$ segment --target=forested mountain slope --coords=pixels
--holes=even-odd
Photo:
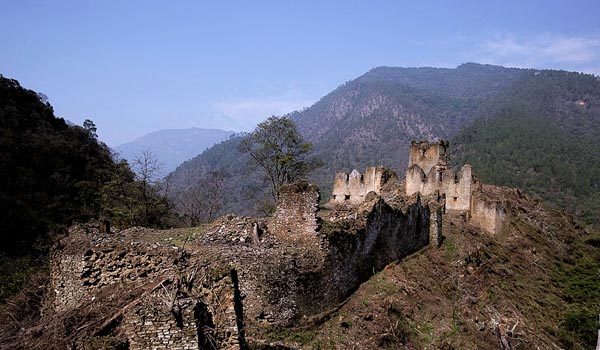
[[[366,166],[383,164],[402,173],[407,163],[408,147],[411,140],[449,138],[456,134],[464,125],[475,117],[482,101],[496,94],[520,76],[524,71],[487,65],[465,64],[453,69],[429,68],[401,68],[381,67],[373,69],[364,75],[339,87],[306,110],[290,115],[297,123],[300,130],[307,139],[315,145],[315,154],[327,164],[315,173],[313,180],[327,188],[332,182],[334,173],[339,170],[351,171],[354,167],[362,172]]]
[[[63,234],[69,225],[102,217],[121,227],[135,225],[151,226],[168,214],[166,199],[156,196],[147,182],[137,181],[126,162],[115,163],[109,148],[97,139],[96,128],[92,121],[87,120],[83,127],[69,124],[63,119],[55,116],[52,107],[43,95],[21,87],[18,81],[0,76],[0,306],[5,298],[16,292],[31,273],[42,270],[47,264],[48,249],[57,237]],[[148,217],[157,213],[161,216]]]
[[[528,71],[508,89],[486,103],[483,109],[486,113],[461,131],[453,140],[455,164],[471,163],[477,174],[486,182],[520,188],[540,196],[547,202],[573,212],[588,222],[600,223],[600,125],[600,81],[593,76],[561,71]]]
[[[45,97],[33,91],[22,88],[17,81],[0,76],[0,186],[0,224],[2,228],[0,236],[0,252],[14,254],[30,250],[35,242],[45,237],[50,230],[56,231],[75,220],[84,220],[94,216],[100,211],[100,203],[98,194],[101,184],[109,179],[114,165],[108,147],[96,140],[95,130],[92,123],[89,129],[68,125],[64,119],[55,117],[51,105],[45,101]]]
[[[594,137],[600,135],[598,78],[580,73],[519,69],[469,63],[453,69],[380,67],[342,85],[307,109],[289,114],[305,138],[314,145],[314,152],[325,164],[311,175],[311,180],[320,186],[324,197],[328,198],[335,171],[363,170],[368,166],[382,164],[396,170],[401,176],[405,171],[410,140],[450,138],[456,166],[471,162],[476,175],[491,183],[520,187],[533,194],[540,194],[553,205],[573,210],[589,220],[600,217],[598,213],[598,141]],[[223,212],[235,211],[242,214],[254,214],[253,200],[260,197],[261,177],[256,175],[248,176],[251,170],[244,167],[245,155],[235,155],[237,139],[232,139],[183,164],[171,177],[177,191],[194,185],[201,173],[214,168],[225,168],[232,193],[226,193],[236,200],[223,208]]]

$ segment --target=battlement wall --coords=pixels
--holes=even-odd
[[[448,141],[439,141],[435,143],[430,143],[426,141],[417,142],[413,141],[410,150],[410,159],[405,181],[406,195],[411,195],[418,193],[423,195],[440,194],[444,199],[443,203],[446,211],[450,212],[455,211],[467,214],[467,218],[487,232],[496,233],[500,231],[504,221],[504,211],[501,205],[479,197],[480,188],[476,188],[471,166],[467,164],[463,166],[457,174],[452,169],[447,155]]]
[[[457,175],[451,168],[447,169],[445,167],[437,165],[431,168],[426,176],[424,172],[418,165],[414,164],[408,170],[406,176],[406,195],[412,195],[418,192],[424,195],[429,195],[438,193],[446,197],[446,201],[445,210],[470,211],[470,206],[472,190],[472,170],[470,165],[464,165]]]
[[[368,167],[365,171],[364,175],[359,172],[355,169],[349,174],[341,172],[336,174],[332,194],[331,203],[342,204],[356,205],[362,203],[369,192],[381,193],[381,188],[386,182],[392,178],[397,178],[397,174],[390,169],[379,166],[377,167]]]

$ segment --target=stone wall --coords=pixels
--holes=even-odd
[[[83,271],[84,261],[82,255],[63,255],[55,251],[51,258],[50,273],[51,277],[50,282],[50,289],[52,308],[57,312],[61,312],[75,308],[84,301],[86,297],[90,298],[87,293],[87,289],[83,284],[80,278]]]
[[[471,203],[473,179],[471,165],[465,164],[456,176],[451,169],[446,170],[442,175],[441,193],[445,194],[445,209],[451,211],[462,211],[467,212],[471,210]]]
[[[320,195],[317,187],[306,182],[295,183],[281,188],[275,211],[272,218],[268,224],[270,230],[276,237],[286,239],[299,235],[306,234],[314,234],[318,226],[316,214],[320,197]]]
[[[409,161],[408,167],[415,165],[419,166],[425,174],[428,174],[433,167],[439,164],[445,165],[447,160],[447,150],[449,145],[448,141],[443,141],[442,140],[432,143],[425,141],[412,141],[410,146]]]
[[[210,269],[205,269],[200,273],[202,280],[198,281],[195,289],[182,290],[181,286],[171,285],[164,286],[145,295],[139,303],[125,314],[123,328],[129,340],[131,350],[154,349],[158,350],[177,349],[238,349],[246,343],[243,331],[243,316],[237,308],[241,303],[237,282],[237,272],[233,270],[220,273],[216,275]]]
[[[170,304],[176,300],[167,299],[163,291],[160,289],[145,296],[139,305],[125,314],[123,327],[129,341],[129,349],[134,350],[150,349],[157,350],[178,349],[185,350],[198,349],[198,334],[194,314],[195,314],[196,300],[189,298],[177,299],[177,309],[173,308]],[[179,312],[178,316],[175,312]]]
[[[429,244],[434,247],[439,247],[442,243],[443,239],[442,226],[443,219],[442,214],[442,206],[436,201],[429,201],[430,220],[429,233]]]
[[[332,194],[331,203],[342,204],[356,205],[364,202],[366,195],[370,192],[381,193],[381,189],[385,183],[393,177],[398,177],[395,173],[389,169],[379,166],[377,167],[368,167],[365,171],[364,175],[359,172],[355,169],[349,174],[341,172],[336,174]]]
[[[499,233],[503,226],[506,218],[506,213],[502,203],[484,198],[483,196],[476,192],[472,199],[472,207],[470,215],[470,219],[473,224],[480,227],[490,234],[495,234]]]

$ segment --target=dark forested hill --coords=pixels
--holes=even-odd
[[[44,95],[21,87],[18,81],[5,78],[0,74],[0,306],[6,297],[17,291],[22,283],[33,273],[45,267],[48,250],[54,239],[64,233],[66,228],[75,222],[82,222],[102,217],[121,227],[136,225],[161,226],[165,217],[169,214],[166,198],[158,195],[147,179],[136,178],[126,162],[115,163],[108,147],[97,139],[96,128],[92,120],[86,120],[83,126],[70,125],[64,119],[55,117],[53,109]]]
[[[47,235],[49,231],[60,229],[74,220],[86,219],[96,215],[100,211],[99,192],[101,184],[111,176],[110,172],[114,164],[107,146],[97,141],[93,124],[88,124],[88,128],[68,125],[63,119],[54,117],[53,109],[43,96],[32,91],[22,88],[16,80],[7,79],[0,76],[0,228],[0,251],[12,254],[29,251],[34,244]]]
[[[598,192],[598,140],[593,139],[600,134],[598,81],[595,77],[578,73],[519,69],[469,63],[453,69],[380,67],[342,85],[307,109],[289,114],[305,138],[314,144],[314,152],[326,165],[313,173],[311,180],[320,186],[324,197],[328,196],[335,171],[355,169],[362,171],[368,166],[383,164],[402,174],[405,170],[410,140],[448,138],[455,155],[455,164],[472,163],[476,174],[491,183],[518,186],[532,193],[539,193],[552,204],[574,210],[580,215],[600,217],[596,209],[600,200]],[[250,176],[242,155],[232,156],[240,139],[232,139],[187,162],[172,174],[173,184],[180,190],[194,184],[198,177],[189,177],[215,167],[229,168],[228,181],[236,190],[235,201],[223,207],[223,212],[234,211],[244,214],[253,213],[255,194],[247,201],[238,195],[244,191],[256,192],[261,185],[260,177]]]

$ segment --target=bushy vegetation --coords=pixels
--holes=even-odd
[[[6,254],[17,254],[30,251],[36,242],[41,243],[49,239],[48,233],[61,231],[72,221],[89,219],[101,210],[97,195],[103,183],[110,178],[113,164],[108,148],[96,140],[93,128],[86,129],[78,126],[70,126],[63,120],[54,116],[52,107],[37,93],[21,88],[18,81],[0,78],[0,178],[0,221],[2,228],[0,239],[0,249]]]
[[[563,298],[568,304],[568,308],[562,313],[562,324],[560,325],[558,337],[566,348],[570,349],[589,348],[594,348],[597,341],[598,318],[600,314],[600,306],[598,302],[600,298],[600,248],[594,244],[598,241],[598,236],[590,238],[588,237],[577,243],[574,256],[558,265],[555,274],[559,285],[564,292]]]

